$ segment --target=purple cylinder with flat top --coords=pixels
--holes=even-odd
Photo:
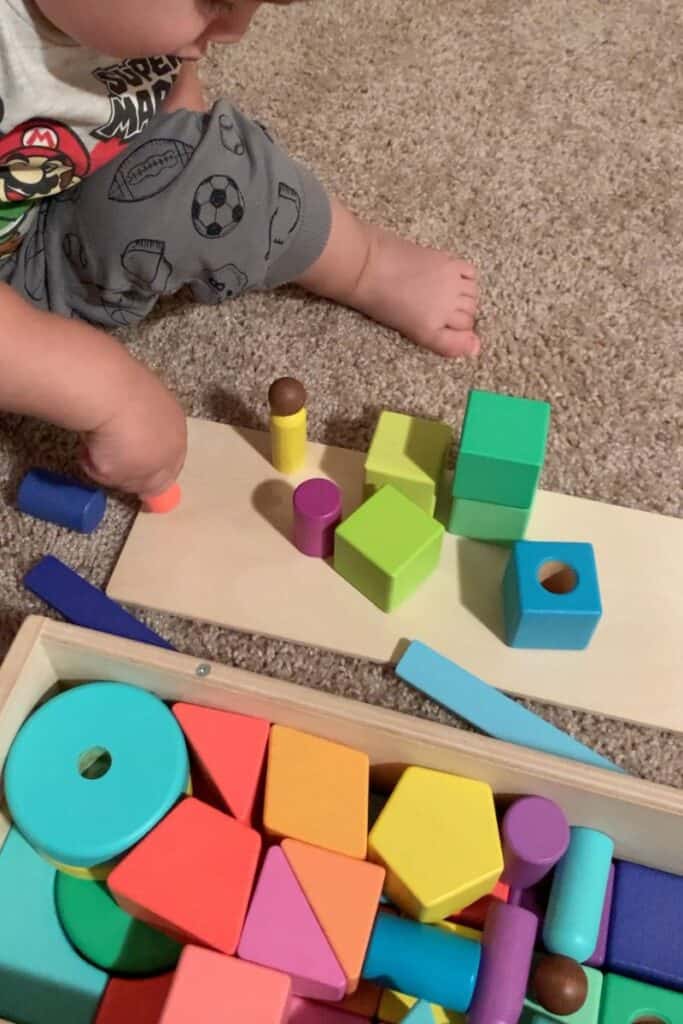
[[[304,482],[297,487],[293,495],[293,512],[294,516],[293,541],[296,547],[303,553],[310,556],[324,558],[332,555],[334,548],[334,532],[341,519],[342,510],[341,491],[334,482],[323,478],[313,478]]]
[[[517,799],[508,809],[503,818],[501,832],[505,867],[500,879],[515,889],[526,889],[536,884],[557,864],[568,848],[570,837],[569,825],[563,812],[552,800],[534,796]]]
[[[517,1024],[522,1011],[528,984],[538,925],[535,915],[521,907],[494,900],[490,906],[486,918],[482,941],[482,958],[473,998],[467,1017],[468,1024]]]

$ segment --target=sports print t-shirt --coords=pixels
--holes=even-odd
[[[48,23],[32,0],[0,0],[0,223],[0,260],[17,248],[37,212],[39,201],[74,186],[117,154],[147,126],[160,109],[177,76],[182,60],[173,56],[119,59],[109,58],[71,40]]]

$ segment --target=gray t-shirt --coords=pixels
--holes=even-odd
[[[35,216],[39,201],[73,186],[115,156],[157,115],[183,63],[179,57],[167,56],[122,59],[104,56],[71,40],[48,23],[31,0],[0,0],[0,211],[0,258],[17,248]]]

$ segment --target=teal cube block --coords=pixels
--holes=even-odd
[[[358,508],[337,528],[335,536],[334,569],[383,611],[391,611],[407,599],[438,565],[445,528],[392,486],[388,485],[378,491]]]
[[[450,533],[477,540],[507,544],[523,538],[527,527],[531,509],[500,505],[458,497],[453,500],[447,528]]]
[[[382,411],[365,460],[365,496],[369,497],[382,486],[391,485],[413,501],[429,515],[433,515],[447,455],[453,440],[453,431],[448,425],[441,422],[387,411]]]
[[[594,552],[589,543],[517,541],[513,544],[503,579],[503,607],[506,641],[511,646],[521,648],[578,650],[587,647],[602,613],[602,608]]]
[[[461,435],[453,483],[453,493],[455,497],[521,508],[530,508],[537,487],[544,460],[550,419],[550,405],[544,402],[473,389],[469,395]]]
[[[14,827],[9,833],[0,854],[0,1017],[26,1024],[91,1024],[109,976],[81,958],[69,943],[60,925],[55,904],[55,868],[37,854]]]

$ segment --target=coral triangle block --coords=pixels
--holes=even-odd
[[[346,977],[281,847],[273,847],[267,853],[246,920],[238,949],[238,957],[287,973],[292,977],[292,993],[299,996],[329,1000],[340,1000],[346,992]]]
[[[357,860],[292,839],[284,839],[282,849],[347,978],[347,993],[352,993],[357,987],[378,908],[385,876],[385,870],[378,865]]]
[[[228,810],[234,817],[248,825],[251,821],[264,761],[270,726],[265,720],[185,703],[175,703],[173,711],[202,770],[210,781]]]

